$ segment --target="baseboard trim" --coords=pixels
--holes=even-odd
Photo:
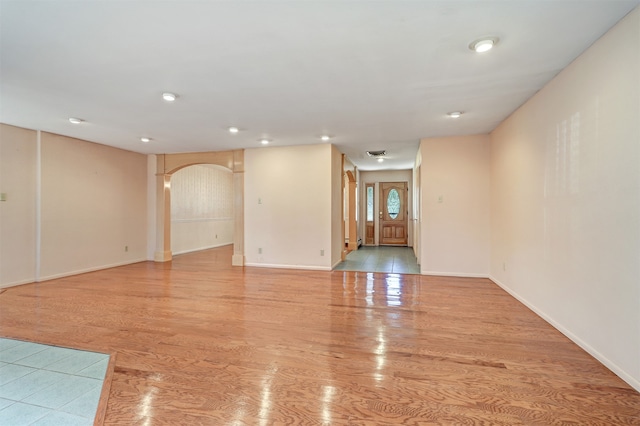
[[[0,284],[0,288],[7,288],[21,285],[33,283],[35,282],[35,279],[31,278],[31,279],[17,281],[3,284]]]
[[[421,271],[421,275],[432,276],[458,277],[465,278],[485,278],[490,279],[490,275],[486,274],[476,273],[468,273],[452,272],[430,271]]]
[[[245,266],[252,267],[272,268],[277,269],[285,269],[306,270],[327,271],[331,271],[331,267],[319,266],[310,266],[298,265],[276,264],[254,263],[245,263]]]
[[[552,326],[596,359],[606,367],[636,390],[640,392],[640,382],[634,378],[616,364],[562,325],[526,299],[506,285],[501,282],[490,274],[488,278],[505,291],[535,313]]]
[[[179,255],[191,253],[220,247],[231,245],[234,243],[232,242],[228,242],[230,243],[225,243],[214,245],[197,248],[176,252],[172,252],[174,256]]]
[[[71,271],[58,274],[49,275],[36,279],[36,282],[41,282],[77,275],[107,269],[148,261],[145,257],[128,261],[111,264],[100,266],[93,267],[84,269]]]

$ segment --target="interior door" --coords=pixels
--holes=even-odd
[[[380,182],[380,199],[379,224],[380,232],[379,245],[407,245],[408,241],[408,219],[407,196],[407,182]]]

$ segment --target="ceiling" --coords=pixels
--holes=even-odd
[[[259,138],[271,139],[269,146],[318,144],[323,133],[362,170],[412,168],[420,138],[488,133],[631,10],[640,0],[591,0],[301,1],[104,1],[98,0],[0,1],[0,122],[56,133],[146,154],[209,151],[262,147]],[[468,48],[473,40],[485,36],[500,37],[496,48],[479,55]],[[365,154],[365,150],[387,150],[385,162],[380,164]],[[161,99],[166,90],[179,96],[172,104]],[[449,111],[464,111],[458,120],[447,117]],[[82,118],[82,124],[70,124],[68,117]],[[228,126],[239,126],[239,134],[228,133]],[[153,139],[146,144],[139,140],[144,136]]]

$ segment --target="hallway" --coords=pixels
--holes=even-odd
[[[350,252],[347,256],[346,260],[337,265],[334,270],[339,271],[349,271],[372,272],[414,274],[420,274],[420,269],[412,247],[374,246],[362,246],[358,250]]]

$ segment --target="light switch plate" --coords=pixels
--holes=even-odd
[[[0,193],[0,201],[6,201],[7,199],[7,194],[5,193]]]

